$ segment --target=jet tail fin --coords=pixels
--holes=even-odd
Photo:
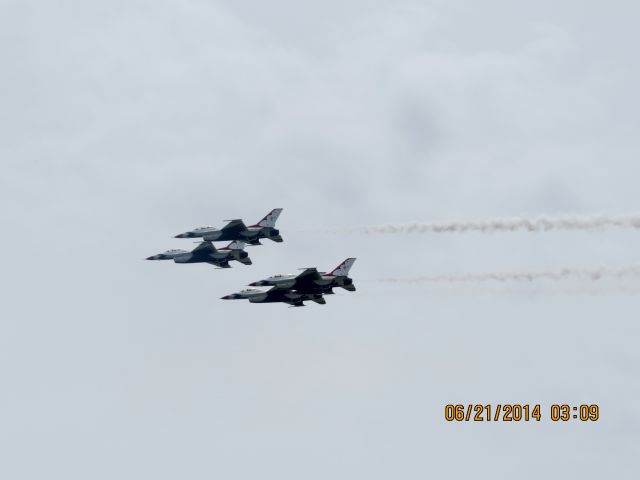
[[[254,226],[265,227],[271,227],[271,228],[275,227],[276,222],[281,213],[283,209],[281,208],[276,208],[270,212]]]
[[[245,242],[236,240],[237,241],[233,241],[226,246],[225,248],[231,250],[243,250],[245,247]]]
[[[330,272],[330,275],[337,276],[347,276],[356,259],[357,258],[348,258],[339,265],[334,270]]]

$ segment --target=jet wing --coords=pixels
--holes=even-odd
[[[308,293],[317,291],[320,287],[314,283],[322,278],[316,268],[305,268],[295,279],[295,284],[291,288],[297,291],[304,293]]]
[[[217,251],[216,249],[210,241],[202,241],[193,251],[192,249],[192,253],[202,253],[200,254],[209,253],[214,253]]]
[[[222,231],[229,234],[238,234],[247,230],[247,228],[242,219],[235,219],[233,220],[228,220],[229,223],[222,228]]]
[[[206,263],[222,268],[231,268],[227,260],[222,260],[218,261],[210,261]]]
[[[275,301],[283,302],[295,307],[305,306],[303,302],[303,296],[297,295],[291,295],[291,290],[287,289],[280,289],[277,287],[273,287],[267,291],[268,297]]]

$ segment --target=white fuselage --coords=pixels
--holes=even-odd
[[[195,253],[178,250],[171,250],[148,258],[151,260],[172,260],[176,263],[190,263],[198,260],[203,261],[207,261],[208,259],[223,260],[230,256],[230,251],[221,249],[215,252],[199,253]]]
[[[265,286],[276,286],[280,288],[289,288],[294,286],[296,282],[297,274],[282,274],[280,275],[275,275],[267,278],[260,282],[257,282]],[[320,274],[320,278],[313,280],[313,283],[319,286],[325,286],[330,285],[333,281],[335,277],[330,275]]]

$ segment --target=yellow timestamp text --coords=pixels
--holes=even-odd
[[[445,420],[449,422],[525,422],[534,421],[538,422],[542,420],[544,412],[548,412],[548,418],[554,422],[567,422],[573,420],[585,422],[594,422],[600,419],[600,407],[596,404],[582,404],[578,405],[560,404],[554,404],[547,408],[543,408],[540,404],[446,404],[444,410]]]

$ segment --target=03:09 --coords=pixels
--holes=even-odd
[[[572,407],[566,404],[559,405],[555,404],[551,406],[551,421],[567,421],[573,418],[583,421],[597,421],[599,418],[599,406],[594,404],[592,405],[581,405],[578,407]],[[578,413],[572,415],[571,413],[572,409]]]

